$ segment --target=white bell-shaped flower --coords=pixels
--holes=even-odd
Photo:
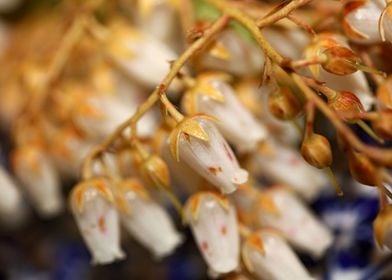
[[[108,180],[102,178],[96,178],[80,182],[73,190],[70,197],[71,209],[75,218],[77,225],[88,248],[92,256],[92,264],[106,264],[124,258],[124,254],[120,247],[119,220],[117,210],[114,204],[114,197],[110,189]]]
[[[217,126],[227,140],[236,146],[239,151],[253,151],[257,146],[257,144],[266,138],[267,132],[265,128],[247,109],[238,99],[233,89],[225,80],[227,76],[217,73],[205,73],[198,76],[195,86],[188,90],[183,99],[183,106],[189,116],[199,113],[203,113],[214,117],[218,119]]]
[[[236,217],[236,212],[234,206],[230,204],[227,199],[213,192],[199,192],[190,197],[185,206],[184,213],[186,221],[190,226],[200,251],[212,272],[219,273],[226,273],[236,270],[239,264],[239,235]]]
[[[342,26],[347,36],[352,40],[358,43],[362,43],[369,44],[380,42],[381,38],[379,32],[379,19],[385,5],[385,1],[381,0],[372,0],[360,1],[356,0],[347,2],[344,9],[344,14],[343,19]]]
[[[242,248],[242,258],[247,269],[258,279],[280,280],[293,279],[299,279],[303,280],[308,279],[313,279],[309,274],[292,249],[280,235],[270,230],[263,230],[261,231],[255,232],[248,236]]]
[[[332,234],[328,228],[318,220],[293,192],[283,188],[275,188],[261,193],[258,198],[257,205],[257,212],[258,222],[260,226],[266,226],[274,228],[282,232],[292,245],[316,257],[321,257],[332,243],[333,239]]]
[[[220,189],[222,193],[232,193],[237,187],[237,186],[246,182],[248,178],[248,172],[240,167],[233,152],[214,124],[209,120],[208,116],[196,115],[190,118],[186,118],[178,124],[176,128],[171,132],[170,139],[170,146],[172,153],[176,159],[186,162],[192,168],[203,177],[211,183]]]
[[[203,69],[224,71],[241,76],[250,76],[261,72],[264,64],[264,53],[255,45],[243,38],[234,30],[226,30],[218,35],[216,40],[212,43],[207,51],[203,53],[202,57],[197,61]]]
[[[130,76],[146,86],[153,87],[157,86],[170,69],[170,62],[178,56],[164,44],[152,36],[135,28],[123,21],[118,20],[111,23],[110,28],[111,34],[108,40],[108,51],[111,57],[111,60]],[[168,90],[180,90],[180,83],[175,80]]]
[[[327,187],[329,183],[328,178],[324,172],[309,165],[298,151],[288,147],[269,141],[267,148],[270,152],[261,152],[254,155],[252,165],[255,171],[258,175],[262,175],[278,183],[281,183],[287,185],[292,188],[307,200],[314,200],[319,195],[321,191]]]
[[[12,157],[14,173],[26,191],[35,208],[42,217],[51,217],[60,213],[63,209],[64,204],[61,189],[60,183],[57,172],[53,164],[45,154],[41,148],[35,145],[26,145],[15,149]]]
[[[25,209],[23,200],[22,195],[20,191],[16,185],[8,172],[0,165],[0,189],[1,193],[0,204],[0,220],[4,222],[9,225],[16,225],[22,221],[25,216]]]
[[[128,179],[117,184],[116,200],[117,204],[120,209],[120,213],[121,221],[131,235],[140,243],[147,248],[158,258],[164,257],[172,253],[182,242],[182,235],[176,230],[170,217],[163,207],[154,201],[152,199],[138,180],[134,179]]]

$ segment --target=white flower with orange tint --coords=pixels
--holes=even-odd
[[[187,91],[182,100],[184,108],[188,115],[194,115],[198,113],[203,113],[214,117],[218,119],[217,126],[226,139],[235,145],[238,150],[243,151],[250,151],[255,149],[258,143],[266,138],[267,132],[263,125],[243,106],[236,96],[236,94],[231,86],[227,82],[227,76],[221,73],[205,73],[199,75],[194,86]]]
[[[170,68],[169,62],[178,56],[164,44],[150,35],[139,30],[124,21],[118,20],[111,23],[110,27],[110,37],[108,40],[108,46],[107,50],[110,55],[110,59],[128,75],[146,86],[154,87],[159,84]],[[178,90],[181,85],[176,81],[170,86],[170,90]]]
[[[379,19],[385,4],[385,0],[357,0],[353,1],[350,1],[346,3],[344,8],[342,25],[343,29],[348,37],[352,40],[359,43],[367,43],[365,44],[377,43],[381,41],[381,38],[379,32]]]
[[[13,169],[16,176],[26,191],[35,208],[42,217],[51,217],[59,214],[63,209],[63,199],[60,188],[60,183],[57,172],[54,168],[53,164],[40,147],[32,145],[25,145],[14,150],[12,157]]]
[[[380,35],[383,41],[388,41],[392,44],[392,4],[388,2],[388,4],[383,11],[381,16],[379,20],[379,27]]]
[[[228,200],[222,196],[212,192],[199,192],[190,197],[185,206],[184,211],[184,216],[185,220],[190,226],[199,248],[210,269],[216,273],[226,273],[236,270],[239,264],[239,235],[236,217],[236,212],[234,206],[230,204]]]
[[[158,258],[164,257],[172,253],[182,242],[182,235],[176,230],[170,217],[163,207],[154,201],[152,199],[138,180],[134,179],[129,179],[119,183],[116,187],[118,190],[116,197],[117,204],[120,210],[121,221],[131,235],[140,243],[147,248]]]
[[[114,197],[110,189],[108,180],[102,178],[96,178],[84,181],[75,186],[71,194],[70,200],[71,208],[79,229],[86,244],[92,256],[92,264],[106,264],[124,258],[124,254],[120,247],[119,218],[114,202]]]
[[[170,139],[170,145],[173,156],[179,160],[184,161],[198,173],[211,183],[220,189],[222,193],[231,193],[238,187],[236,186],[246,182],[248,178],[248,172],[240,167],[235,157],[233,152],[225,140],[221,135],[218,130],[210,120],[210,117],[203,115],[196,115],[190,118],[186,118],[178,124],[176,128],[171,132]]]
[[[284,280],[289,279],[299,279],[303,280],[308,279],[313,279],[309,274],[292,249],[282,237],[270,230],[260,230],[262,231],[255,232],[248,236],[242,248],[242,258],[247,269],[258,279]]]
[[[324,189],[328,186],[329,182],[326,174],[310,165],[306,162],[298,151],[271,141],[269,141],[266,147],[270,152],[261,152],[255,155],[253,164],[254,170],[258,175],[262,175],[275,182],[285,184],[292,188],[307,200],[314,200],[320,193]]]
[[[266,226],[274,228],[282,232],[292,245],[316,257],[321,257],[332,243],[333,239],[332,234],[328,228],[318,220],[293,192],[283,188],[275,188],[263,192],[259,195],[257,203],[257,212],[258,222],[260,226]]]
[[[4,222],[9,225],[16,225],[22,221],[25,216],[25,210],[24,203],[21,192],[13,181],[10,175],[1,165],[0,167],[0,189],[1,193],[0,206],[0,220]]]

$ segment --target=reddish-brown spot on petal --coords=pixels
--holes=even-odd
[[[227,227],[224,225],[222,225],[220,229],[220,231],[222,235],[222,236],[226,236],[227,232]]]
[[[187,142],[190,142],[190,135],[189,134],[184,132],[183,134],[184,138]]]
[[[300,164],[300,162],[301,162],[299,158],[295,156],[292,156],[289,160],[289,165],[295,166]]]
[[[209,172],[216,176],[219,172],[222,172],[222,168],[220,167],[209,167],[208,170]]]
[[[208,251],[209,247],[207,242],[206,241],[202,241],[201,243],[201,247],[202,251],[206,251],[204,252]]]
[[[98,223],[99,229],[102,233],[106,233],[106,221],[104,215],[101,215],[98,220]]]

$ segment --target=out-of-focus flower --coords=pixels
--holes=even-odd
[[[251,151],[255,149],[258,143],[266,138],[267,132],[263,125],[243,106],[237,98],[233,89],[225,80],[226,76],[221,73],[205,73],[198,76],[195,85],[186,92],[183,98],[182,103],[185,110],[189,115],[194,115],[198,113],[204,113],[212,116],[218,119],[217,126],[227,140],[235,145],[241,151]]]
[[[257,204],[258,212],[257,211],[259,225],[271,227],[281,231],[292,245],[316,257],[321,257],[332,243],[333,239],[332,235],[328,228],[320,222],[300,200],[293,192],[283,188],[276,188],[260,193]]]
[[[117,204],[120,210],[120,215],[122,223],[133,237],[144,246],[150,250],[158,259],[166,256],[173,252],[182,242],[182,237],[175,228],[170,217],[166,212],[163,207],[154,201],[152,199],[138,180],[134,179],[128,179],[117,184],[115,189],[119,190],[115,194]]]
[[[21,3],[23,1],[19,0],[0,0],[0,12],[5,13],[10,12],[17,8]]]
[[[239,234],[237,226],[236,213],[235,209],[227,199],[213,192],[199,192],[190,197],[185,206],[184,213],[186,222],[190,224],[191,229],[196,240],[199,248],[205,260],[212,271],[218,273],[226,273],[236,270],[239,264]]]
[[[226,30],[220,34],[215,41],[210,46],[208,50],[198,61],[201,67],[205,69],[225,71],[240,76],[250,76],[259,73],[262,69],[264,61],[264,55],[257,46],[248,41],[244,40],[236,31],[230,30]]]
[[[238,185],[245,183],[248,179],[248,175],[247,171],[239,167],[237,160],[228,144],[208,117],[204,115],[196,115],[181,121],[171,133],[170,138],[170,145],[172,153],[176,158],[184,161],[193,169],[207,180],[220,189],[222,193],[230,193],[234,191]]]
[[[382,12],[385,5],[385,1],[381,0],[356,0],[347,2],[344,8],[342,26],[347,36],[352,40],[359,43],[364,43],[368,44],[380,42],[381,38],[379,32],[379,20]]]
[[[76,220],[79,229],[85,242],[92,256],[92,264],[107,264],[125,257],[120,247],[119,220],[117,211],[114,202],[114,197],[110,189],[109,182],[103,178],[96,178],[84,181],[78,184],[73,190],[70,197],[71,209]]]
[[[387,205],[384,209],[381,209],[378,215],[375,220],[374,219],[373,226],[374,236],[377,243],[381,248],[386,247],[392,250],[392,207],[391,205]]]
[[[377,105],[380,110],[388,109],[392,109],[392,75],[389,75],[382,84],[378,87],[377,92],[377,101],[378,101]]]
[[[52,163],[44,152],[42,148],[36,145],[25,145],[14,149],[12,157],[13,170],[30,198],[34,207],[42,217],[49,217],[57,215],[63,210],[63,200],[60,188],[60,183],[57,172]]]
[[[268,153],[264,152],[260,152],[254,155],[253,160],[252,168],[256,174],[262,175],[279,183],[283,183],[291,187],[307,200],[314,200],[319,194],[328,184],[328,179],[323,172],[312,167],[306,162],[298,151],[269,141],[268,146],[271,151]]]
[[[15,225],[19,224],[25,216],[25,211],[24,202],[22,198],[22,195],[18,188],[13,181],[11,177],[5,169],[0,165],[0,188],[1,192],[0,209],[0,220],[6,223],[6,225],[10,224]]]
[[[170,68],[169,62],[177,57],[177,55],[165,45],[161,42],[148,34],[134,28],[123,21],[118,20],[111,23],[110,28],[111,34],[108,40],[108,51],[111,55],[111,59],[130,76],[147,86],[154,87],[159,84]],[[179,90],[180,86],[178,82],[174,81],[174,83],[170,86],[169,90]]]
[[[382,41],[388,41],[392,43],[392,6],[390,2],[385,8],[383,11],[381,16],[379,20],[379,29]]]
[[[272,279],[276,280],[297,279],[313,279],[306,270],[305,268],[286,241],[276,233],[271,231],[263,230],[261,231],[255,232],[248,236],[242,248],[242,255],[246,268],[258,279]]]

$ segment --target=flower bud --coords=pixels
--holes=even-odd
[[[57,172],[53,165],[40,147],[31,145],[29,146],[17,147],[13,152],[12,159],[13,165],[13,169],[18,179],[22,184],[31,200],[33,205],[42,217],[51,217],[59,214],[63,209],[63,200],[60,188],[60,183]]]
[[[391,205],[387,205],[384,209],[381,209],[373,223],[373,230],[375,239],[377,243],[381,248],[386,247],[391,250],[392,250],[392,207]]]
[[[337,46],[326,49],[323,53],[327,58],[326,62],[322,64],[323,69],[330,73],[342,76],[354,73],[358,70],[355,65],[359,64],[361,61],[360,57],[351,50],[345,47],[340,46]]]
[[[195,239],[200,250],[205,260],[212,271],[218,273],[227,273],[233,271],[239,267],[239,234],[237,224],[235,208],[231,205],[227,199],[213,192],[199,192],[190,197],[185,206],[184,210],[185,220],[190,226]]]
[[[259,225],[264,226],[271,227],[282,232],[285,237],[292,245],[316,257],[321,257],[332,243],[332,235],[328,228],[318,220],[302,202],[297,198],[295,194],[283,188],[275,188],[263,192],[258,196],[257,209],[257,214]]]
[[[350,39],[356,42],[360,43],[364,43],[368,44],[380,42],[381,38],[379,32],[379,19],[381,15],[384,5],[383,1],[373,0],[356,0],[347,2],[344,8],[342,26],[345,33]]]
[[[317,168],[321,169],[330,166],[332,163],[332,154],[331,147],[327,138],[322,135],[313,133],[308,137],[306,137],[302,143],[301,149],[301,153],[305,160],[311,165]]]
[[[348,91],[340,91],[335,97],[328,100],[328,105],[335,111],[339,114],[340,113],[344,114],[343,118],[344,120],[350,122],[355,121],[358,119],[355,117],[348,116],[351,114],[355,114],[359,113],[364,112],[364,109],[361,102],[358,97],[354,94]]]
[[[368,157],[363,154],[353,151],[349,152],[348,163],[350,172],[354,179],[360,183],[365,185],[374,186],[378,186],[381,182],[377,167],[372,163]]]
[[[230,193],[236,190],[237,186],[246,182],[248,178],[248,172],[240,167],[234,154],[224,138],[221,135],[216,127],[208,120],[206,116],[197,115],[191,118],[186,118],[171,132],[170,139],[171,150],[174,157],[184,161],[199,174],[211,183],[219,188],[222,193]]]
[[[232,87],[224,81],[224,76],[217,73],[206,73],[199,76],[194,87],[187,91],[183,98],[183,106],[188,115],[193,115],[199,113],[203,113],[214,117],[219,120],[217,126],[225,138],[236,146],[240,151],[250,151],[256,148],[258,143],[266,138],[267,132],[265,128],[241,103],[238,99]]]
[[[172,253],[182,242],[182,238],[175,228],[170,217],[163,207],[151,199],[149,195],[139,181],[134,179],[129,179],[119,183],[116,187],[117,192],[115,194],[117,204],[120,210],[121,221],[131,235],[140,243],[147,248],[158,258],[164,257]]]
[[[289,88],[285,87],[280,87],[280,89],[276,91],[270,93],[268,97],[268,105],[269,109],[273,116],[281,120],[290,120],[296,117],[300,112],[302,108],[300,103],[296,97]]]
[[[71,208],[78,227],[87,246],[92,256],[92,264],[107,264],[124,258],[124,254],[120,247],[119,224],[117,211],[114,202],[114,198],[109,186],[109,182],[103,178],[94,178],[80,183],[76,185],[71,194],[70,199]]]
[[[161,188],[170,188],[170,175],[168,167],[166,163],[159,156],[155,155],[151,155],[145,160],[141,164],[141,173],[144,179],[150,184],[156,187]]]
[[[392,75],[390,75],[385,81],[385,82],[378,87],[377,92],[377,98],[379,102],[378,103],[380,109],[387,109],[392,110]]]
[[[378,118],[373,121],[372,122],[372,126],[375,132],[381,137],[388,140],[392,140],[392,111],[388,111],[380,112]]]
[[[282,237],[272,231],[262,230],[261,231],[255,232],[248,236],[242,248],[242,255],[246,268],[258,279],[273,279],[277,280],[296,279],[312,279],[307,271],[294,252]]]

